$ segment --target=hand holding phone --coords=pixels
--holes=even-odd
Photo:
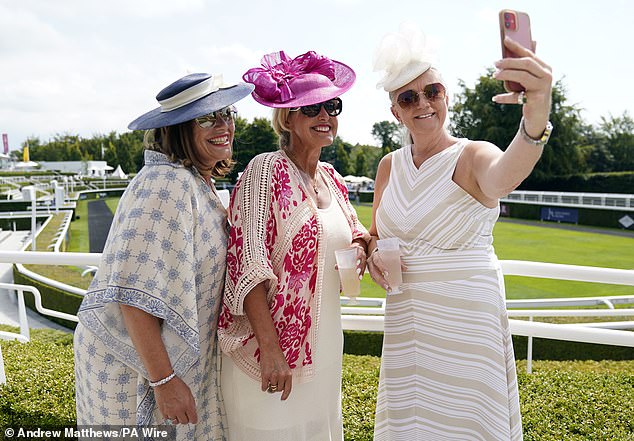
[[[518,58],[518,56],[507,48],[504,44],[505,36],[517,42],[529,50],[534,51],[534,43],[531,36],[530,21],[529,15],[523,12],[505,9],[499,12],[499,23],[502,53],[503,58]],[[521,92],[525,90],[523,86],[516,82],[505,81],[505,87],[508,91],[515,92]]]

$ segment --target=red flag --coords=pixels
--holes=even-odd
[[[8,154],[9,148],[8,139],[8,135],[5,133],[3,133],[2,136],[4,147],[4,154]]]

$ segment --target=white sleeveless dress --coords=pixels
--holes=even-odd
[[[335,249],[350,247],[352,236],[348,222],[333,194],[329,208],[317,210],[324,234],[325,246],[325,265],[315,355],[315,376],[311,381],[303,383],[294,382],[291,394],[286,401],[280,401],[281,393],[270,394],[261,391],[260,383],[255,381],[241,370],[229,357],[223,354],[222,359],[221,383],[228,417],[229,441],[343,441],[343,431],[341,401],[341,380],[343,339],[340,303],[340,281],[335,266]]]
[[[376,215],[379,238],[399,237],[404,262],[408,269],[403,275],[402,293],[386,296],[385,329],[374,436],[376,441],[391,440],[461,440],[522,440],[522,433],[514,355],[506,310],[503,276],[492,246],[492,231],[499,214],[499,207],[488,208],[479,203],[452,180],[457,161],[467,141],[463,139],[426,160],[418,170],[414,165],[410,146],[403,147],[393,154],[390,177]]]

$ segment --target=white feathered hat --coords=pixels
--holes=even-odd
[[[405,85],[425,72],[435,63],[435,59],[427,46],[425,35],[417,26],[411,23],[401,23],[399,32],[386,34],[375,51],[374,58],[374,71],[385,71],[384,76],[377,84],[377,88],[382,88],[387,92],[393,91]]]

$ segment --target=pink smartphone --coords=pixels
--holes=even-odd
[[[518,56],[504,46],[504,39],[506,36],[532,51],[533,45],[530,26],[530,19],[527,13],[506,9],[499,12],[499,24],[503,58],[517,58]],[[505,81],[505,86],[507,90],[515,92],[520,92],[525,90],[521,83]]]

